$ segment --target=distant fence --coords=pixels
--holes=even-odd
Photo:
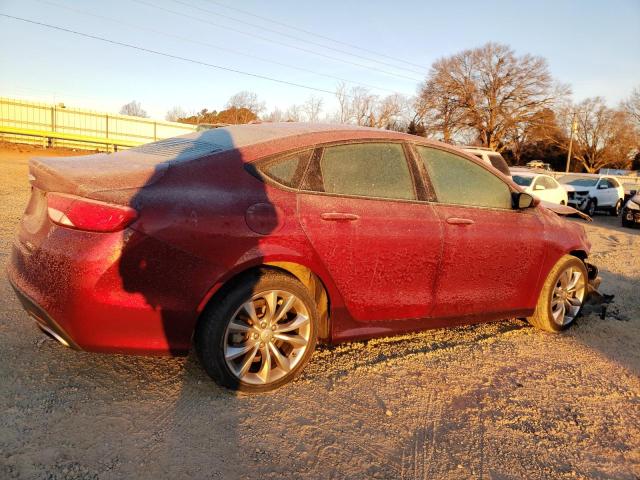
[[[63,105],[47,104],[0,97],[0,139],[5,141],[92,150],[113,150],[135,146],[161,139],[193,132],[197,128],[193,125],[162,121],[130,116],[106,113],[67,107]]]

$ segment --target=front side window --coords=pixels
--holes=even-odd
[[[514,182],[520,186],[525,187],[527,187],[531,185],[533,178],[533,177],[521,175],[513,175],[512,178]]]
[[[443,203],[506,209],[512,209],[511,193],[508,186],[495,175],[476,164],[466,159],[452,153],[437,149],[418,145],[416,149],[427,171],[439,202]]]
[[[552,189],[556,189],[557,187],[557,183],[553,178],[549,177],[544,176],[546,177],[541,177],[540,176],[539,181],[547,190]]]
[[[328,193],[361,196],[412,200],[416,198],[413,182],[402,144],[388,143],[363,143],[325,147],[320,161],[318,172],[320,179],[312,183],[316,185],[316,189]]]

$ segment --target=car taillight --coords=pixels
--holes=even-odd
[[[111,232],[123,229],[136,218],[137,212],[132,208],[65,194],[53,193],[47,193],[47,199],[48,215],[54,223],[67,227],[82,230],[100,232]]]

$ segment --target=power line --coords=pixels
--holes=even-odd
[[[209,63],[198,60],[171,54],[110,39],[69,29],[20,17],[0,13],[0,17],[3,17],[28,23],[92,39],[115,45],[150,53],[160,56],[184,61],[221,70],[261,79],[323,93],[334,95],[335,92],[302,84],[279,79],[264,75],[253,73]]]
[[[138,3],[154,9],[161,10],[175,15],[180,16],[238,33],[254,38],[261,39],[261,40],[301,51],[325,58],[382,73],[386,75],[410,80],[414,82],[419,82],[422,80],[402,74],[390,72],[386,70],[371,66],[362,64],[336,57],[288,43],[283,42],[249,32],[213,22],[197,17],[149,3],[143,0],[132,0]]]
[[[267,17],[263,16],[238,8],[226,5],[221,2],[213,0],[204,0],[210,3],[212,3],[227,9],[231,10],[269,22],[319,38],[320,38],[358,50],[373,54],[381,57],[386,58],[422,69],[427,70],[428,67],[384,54],[362,47],[339,40],[307,30]]]
[[[86,11],[86,10],[77,9],[46,0],[34,0],[38,2],[84,15],[113,22],[117,24],[126,26],[135,30],[139,30],[146,31],[191,43],[198,44],[265,62],[316,75],[322,76],[343,82],[359,85],[382,91],[395,92],[397,91],[386,88],[340,77],[273,60],[268,59],[236,50],[205,42],[173,34],[159,30],[130,23],[120,20]]]
[[[187,2],[180,0],[172,0],[173,2],[204,12],[234,21],[247,26],[258,28],[262,30],[286,37],[301,42],[309,44],[354,57],[389,67],[403,70],[420,75],[424,74],[411,68],[403,67],[355,53],[349,52],[343,49],[329,46],[321,43],[306,39],[257,24],[248,22],[242,19],[193,5]]]

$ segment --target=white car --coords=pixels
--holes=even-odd
[[[552,177],[548,175],[528,171],[516,170],[512,170],[512,178],[514,182],[523,188],[526,192],[543,201],[563,205],[568,205],[568,195],[566,190]]]
[[[507,163],[499,152],[495,152],[494,150],[484,147],[466,146],[465,146],[459,148],[477,157],[498,170],[506,176],[511,176],[511,174]]]
[[[620,183],[614,178],[610,176],[592,175],[566,175],[558,179],[568,194],[568,204],[586,213],[590,216],[593,216],[597,210],[606,210],[613,216],[619,216],[622,207],[624,196],[624,189]]]

